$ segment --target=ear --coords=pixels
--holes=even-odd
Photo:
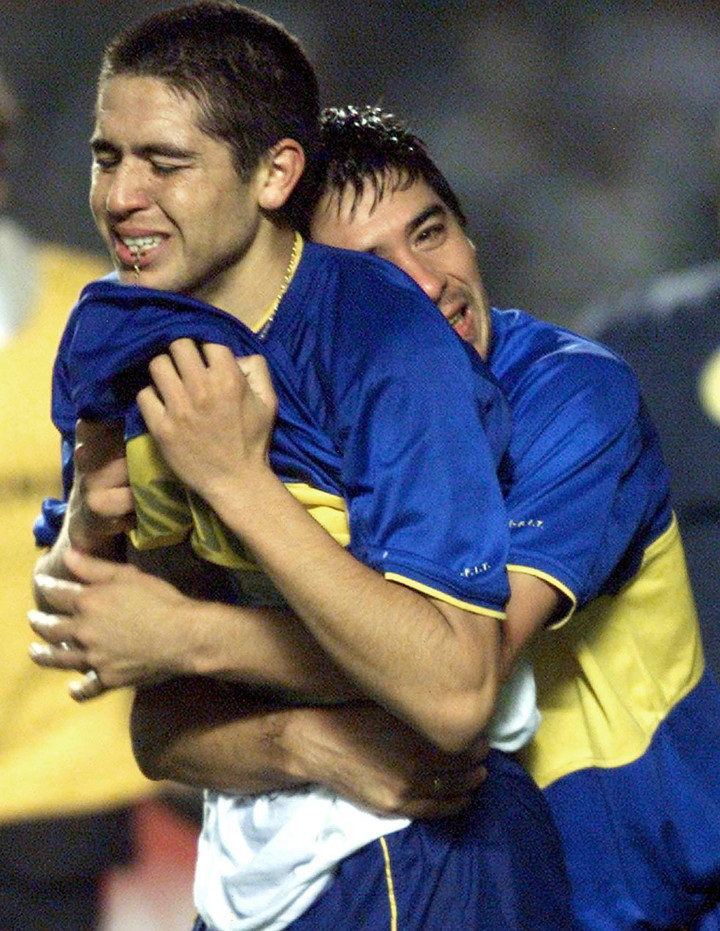
[[[302,146],[295,140],[291,138],[284,138],[275,144],[269,151],[266,157],[264,175],[258,197],[259,206],[265,210],[272,211],[280,209],[285,203],[295,187],[303,173],[305,166],[305,155]]]

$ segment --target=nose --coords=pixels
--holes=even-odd
[[[134,164],[123,162],[115,168],[108,178],[108,185],[106,193],[105,204],[108,213],[114,216],[123,216],[139,210],[145,209],[150,203],[149,186],[146,172],[142,164]]]
[[[423,256],[415,253],[409,252],[396,262],[419,286],[435,304],[439,304],[446,287],[446,276]]]

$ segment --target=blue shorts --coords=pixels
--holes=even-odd
[[[586,931],[655,931],[662,929],[720,929],[720,689],[707,670],[697,686],[674,708],[658,728],[646,753],[639,759],[622,767],[584,770],[564,776],[545,791],[562,836],[573,890],[574,909],[579,926]]]
[[[561,843],[543,795],[518,763],[495,751],[488,756],[488,778],[471,805],[462,815],[436,820],[417,821],[404,830],[386,836],[362,848],[342,862],[332,883],[304,915],[288,926],[288,931],[473,931],[571,931],[575,927],[571,919],[569,886],[561,856]],[[203,931],[204,925],[198,922],[194,931]]]

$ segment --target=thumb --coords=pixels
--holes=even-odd
[[[121,568],[118,563],[92,556],[73,548],[69,548],[63,552],[63,560],[66,566],[77,578],[86,583],[101,583],[113,580]]]
[[[237,358],[237,363],[249,386],[254,395],[272,412],[274,417],[277,412],[278,402],[266,360],[262,355],[252,355]]]

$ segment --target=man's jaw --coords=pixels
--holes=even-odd
[[[448,323],[457,334],[465,341],[472,342],[475,337],[475,330],[471,304],[464,301],[462,302],[455,302],[451,308],[446,309],[442,309],[443,315]]]

